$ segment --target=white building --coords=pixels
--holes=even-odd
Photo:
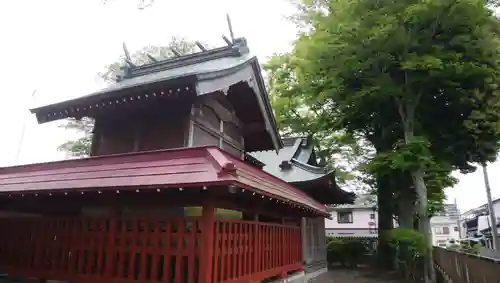
[[[340,205],[330,207],[331,215],[331,219],[325,219],[325,225],[326,235],[334,237],[377,237],[377,230],[378,216],[376,208],[376,197],[369,195],[359,195],[354,204]]]
[[[443,216],[433,216],[430,221],[432,236],[432,244],[435,246],[439,246],[443,247],[446,246],[447,242],[451,240],[460,240],[460,232],[457,220],[449,217]]]
[[[431,231],[432,237],[432,244],[435,246],[439,246],[443,247],[446,246],[447,242],[451,240],[459,240],[460,238],[459,212],[456,204],[445,204],[442,212],[435,214],[430,220]]]
[[[461,215],[461,227],[464,231],[462,234],[462,238],[472,238],[484,238],[486,241],[486,246],[491,248],[492,244],[492,240],[491,233],[492,227],[488,207],[486,203],[484,205],[468,211]],[[497,200],[493,200],[493,209],[495,213],[497,224],[497,230],[500,235],[500,199],[495,199]],[[498,239],[499,245],[500,243],[500,239]]]

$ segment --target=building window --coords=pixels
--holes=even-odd
[[[459,231],[458,226],[455,226],[454,229],[455,232],[458,232]]]
[[[370,215],[370,219],[374,220],[375,218],[375,213],[371,213]]]
[[[344,211],[340,212],[337,212],[337,219],[338,223],[353,223],[353,217],[352,212],[348,211]]]
[[[435,234],[440,235],[449,235],[450,231],[449,227],[436,227],[435,229],[434,227]]]

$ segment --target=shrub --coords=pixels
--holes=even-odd
[[[366,255],[368,251],[366,243],[363,239],[343,238],[329,238],[327,246],[327,260],[329,264],[335,263],[339,263],[343,266],[348,266],[354,268],[358,266],[358,264],[363,263]]]
[[[397,251],[397,258],[398,268],[407,280],[411,277],[415,279],[422,276],[419,271],[423,268],[422,264],[423,264],[425,257],[429,256],[431,252],[426,243],[424,235],[415,230],[406,228],[395,228],[389,232],[389,243]]]
[[[459,252],[476,255],[479,253],[478,244],[475,244],[471,245],[467,243],[459,243],[457,242],[447,247],[447,249],[452,250]]]
[[[365,256],[368,251],[368,250],[364,242],[360,240],[356,239],[348,239],[344,244],[344,246],[343,251],[346,258],[346,262],[350,265],[348,266],[355,268],[358,264],[363,263],[364,263]]]
[[[327,251],[327,262],[331,264],[334,263],[340,263],[341,265],[345,265],[345,260],[343,252],[344,244],[343,240],[342,239],[334,238],[330,238],[329,240],[328,238]]]

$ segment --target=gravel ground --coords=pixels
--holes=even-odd
[[[391,278],[393,276],[387,275],[381,276],[380,274],[376,274],[370,270],[365,268],[361,268],[353,270],[336,268],[314,279],[311,283],[405,283],[405,282]]]

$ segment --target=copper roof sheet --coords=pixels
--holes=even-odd
[[[279,199],[307,207],[323,215],[329,215],[326,207],[292,185],[224,152],[216,147],[196,147],[179,149],[143,152],[104,156],[12,167],[0,168],[0,194],[64,190],[85,190],[91,188],[111,189],[122,188],[135,188],[143,186],[180,186],[184,187],[223,184],[233,184],[275,199]]]

